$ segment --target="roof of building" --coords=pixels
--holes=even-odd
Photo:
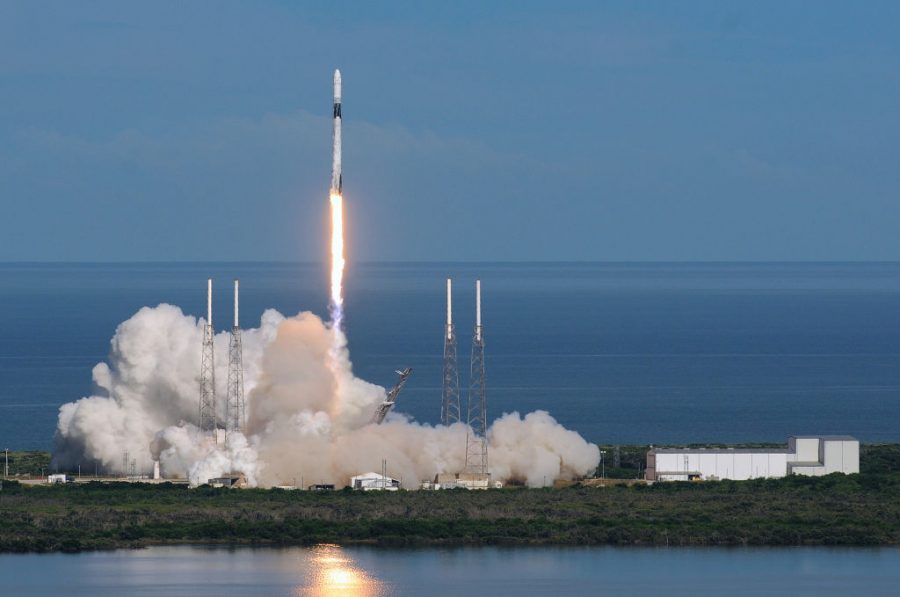
[[[684,454],[691,453],[716,454],[754,453],[761,454],[765,453],[778,454],[791,453],[790,449],[786,448],[652,448],[647,452],[653,454],[678,453]],[[854,441],[858,442],[857,438],[847,435],[794,435],[789,437],[789,440],[804,439],[816,439],[824,441]]]
[[[361,474],[351,477],[354,479],[371,478],[383,479],[381,478],[387,479],[391,479],[391,477],[382,475],[382,474],[374,472],[365,473]]]
[[[855,437],[847,435],[796,435],[789,438],[790,439],[817,439],[829,441],[859,441]]]
[[[752,449],[730,448],[723,449],[719,448],[653,448],[648,452],[655,454],[675,453],[678,454],[696,453],[701,454],[744,454],[748,453],[753,454],[785,454],[792,453],[786,448],[756,448]]]

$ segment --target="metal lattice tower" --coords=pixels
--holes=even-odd
[[[199,426],[202,431],[216,437],[217,427],[215,381],[214,348],[214,331],[212,321],[212,279],[208,278],[207,305],[207,320],[204,329],[204,334],[201,358],[199,415]]]
[[[388,392],[384,401],[377,406],[372,418],[371,422],[377,424],[381,424],[391,410],[395,405],[400,392],[405,384],[412,371],[411,367],[396,371],[399,377],[398,381],[392,389]]]
[[[441,421],[443,425],[448,426],[460,420],[459,376],[457,362],[457,342],[452,319],[452,280],[447,278],[447,315],[444,339]]]
[[[234,324],[232,328],[229,346],[229,364],[226,401],[226,433],[237,432],[243,432],[246,423],[243,375],[241,334],[239,324],[239,279],[234,279]]]
[[[481,322],[481,292],[480,279],[476,283],[476,322],[471,354],[470,383],[468,399],[468,420],[469,430],[467,434],[466,449],[466,465],[465,469],[466,473],[489,474],[488,450],[486,434],[487,422],[485,388],[484,341]]]

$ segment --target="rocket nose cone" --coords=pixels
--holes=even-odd
[[[334,70],[334,76],[333,78],[335,85],[339,85],[341,81],[341,74],[339,69]]]

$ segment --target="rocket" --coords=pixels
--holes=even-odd
[[[342,158],[341,147],[341,74],[339,70],[335,70],[333,81],[333,159],[331,185],[330,193],[333,195],[342,195],[342,181],[341,162]]]

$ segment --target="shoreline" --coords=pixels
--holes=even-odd
[[[228,551],[245,549],[274,551],[299,548],[308,549],[326,546],[335,546],[343,548],[366,548],[396,552],[430,550],[502,549],[518,550],[522,549],[599,550],[630,550],[725,551],[764,551],[831,550],[860,552],[885,550],[900,551],[900,543],[868,545],[848,544],[777,544],[670,545],[646,544],[581,544],[559,543],[454,543],[447,542],[417,543],[400,545],[381,543],[374,541],[356,541],[305,543],[218,542],[170,541],[166,542],[149,542],[111,547],[85,548],[69,551],[64,550],[44,551],[0,551],[0,556],[31,555],[71,555],[97,553],[110,553],[120,551],[132,552],[169,547],[184,547],[216,551]]]

